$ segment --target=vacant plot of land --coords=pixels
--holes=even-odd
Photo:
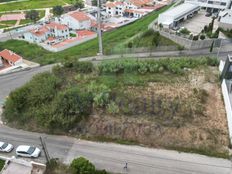
[[[17,127],[37,131],[44,131],[60,133],[72,133],[73,135],[92,139],[108,141],[114,141],[122,143],[130,143],[143,144],[147,146],[181,150],[182,151],[191,151],[213,156],[228,157],[228,147],[229,143],[226,117],[219,84],[217,67],[211,67],[217,65],[217,60],[208,58],[193,59],[163,59],[155,61],[145,61],[127,60],[104,62],[95,67],[90,63],[86,62],[81,63],[76,60],[68,61],[61,67],[55,67],[52,73],[45,73],[37,76],[29,83],[12,93],[7,100],[3,116],[8,123]],[[29,123],[25,125],[25,120]]]

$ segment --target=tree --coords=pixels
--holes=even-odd
[[[64,8],[61,6],[54,6],[53,8],[53,12],[54,16],[61,16],[64,12]]]
[[[72,4],[77,8],[81,8],[80,9],[84,8],[84,4],[83,0],[72,0]]]
[[[160,40],[160,36],[159,32],[155,32],[152,40],[152,46],[153,46],[157,47],[159,44]]]
[[[26,12],[26,16],[24,16],[28,19],[29,19],[35,23],[39,18],[39,12],[35,10],[31,10]]]
[[[86,159],[82,157],[78,158],[77,158],[73,160],[70,166],[70,167],[72,174],[92,174],[96,173],[95,166],[90,162]]]

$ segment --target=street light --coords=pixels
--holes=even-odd
[[[100,4],[100,0],[97,0],[97,4],[98,8],[97,13],[98,14],[97,17],[97,22],[98,24],[97,29],[98,35],[99,47],[99,51],[98,55],[101,56],[103,55],[103,49],[102,40],[101,25],[100,9],[101,5]]]

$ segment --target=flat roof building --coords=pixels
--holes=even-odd
[[[226,9],[227,10],[220,11],[219,16],[219,20],[218,18],[219,22],[219,27],[220,27],[226,30],[231,30],[232,28],[232,10]]]
[[[158,20],[158,24],[162,24],[164,28],[172,28],[178,26],[179,23],[191,17],[200,10],[200,6],[195,4],[188,3],[184,3],[167,11],[159,15]]]
[[[185,0],[186,3],[192,3],[200,6],[201,7],[206,8],[207,11],[212,13],[214,12],[218,12],[220,10],[227,9],[231,8],[231,4],[232,0]]]

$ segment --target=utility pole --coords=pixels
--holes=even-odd
[[[97,4],[98,8],[97,13],[97,20],[98,26],[97,30],[98,34],[99,50],[99,51],[98,55],[101,56],[103,55],[103,49],[102,40],[101,25],[101,19],[100,12],[101,14],[100,10],[101,6],[100,0],[97,0]]]

